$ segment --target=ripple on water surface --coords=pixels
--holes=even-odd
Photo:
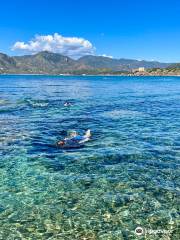
[[[134,232],[135,228],[139,226],[151,230],[167,230],[166,233],[150,235],[146,234],[146,239],[179,239],[178,224],[178,214],[180,142],[180,110],[180,89],[179,78],[153,78],[93,77],[56,77],[34,76],[0,76],[0,132],[1,136],[0,143],[0,239],[122,239],[138,239]],[[64,151],[55,147],[56,141],[65,137],[70,130],[78,130],[82,135],[89,127],[92,131],[92,139],[84,148]],[[64,101],[71,101],[72,107],[64,107]]]

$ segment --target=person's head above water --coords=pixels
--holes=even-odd
[[[67,100],[64,104],[65,107],[73,105],[69,102]]]
[[[65,145],[65,141],[63,140],[62,140],[57,143],[57,144],[61,146]]]

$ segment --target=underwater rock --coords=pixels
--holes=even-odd
[[[4,212],[6,209],[3,205],[0,205],[0,213]]]

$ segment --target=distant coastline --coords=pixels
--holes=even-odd
[[[161,74],[158,72],[154,72],[153,74],[148,72],[140,72],[132,73],[128,72],[126,73],[118,74],[114,73],[90,74],[60,74],[42,73],[0,73],[0,76],[35,76],[50,76],[59,77],[63,76],[68,77],[74,76],[87,77],[94,76],[111,77],[115,76],[120,77],[120,76],[125,77],[180,77],[180,72],[176,73],[178,74],[169,73],[165,73]]]
[[[66,56],[61,55],[61,54],[44,51],[33,55],[16,56],[12,57],[7,55],[3,53],[0,53],[0,74],[17,75],[41,75],[64,76],[180,76],[180,63],[163,63],[155,61],[151,61],[127,59],[122,58],[120,59],[113,59],[108,57],[89,55],[80,58],[76,60]]]
[[[152,74],[120,74],[56,74],[34,73],[4,73],[0,73],[0,76],[32,76],[50,76],[59,77],[63,76],[68,77],[73,76],[88,77],[92,76],[91,77],[95,76],[94,77],[100,76],[107,77],[119,76],[126,77],[180,77],[180,73],[176,75],[176,74],[158,75]]]

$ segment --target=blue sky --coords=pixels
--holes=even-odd
[[[0,51],[12,55],[28,53],[32,53],[45,46],[56,51],[62,51],[73,57],[91,53],[98,55],[106,54],[118,58],[129,58],[138,59],[157,60],[167,62],[180,62],[180,1],[176,0],[167,1],[157,0],[106,0],[83,0],[35,0],[25,1],[21,0],[11,1],[7,0],[1,2],[0,11]],[[52,36],[53,44],[49,45],[41,39],[39,44],[39,39],[35,39],[35,35],[44,36]],[[29,42],[31,40],[37,44],[39,48],[33,49]],[[58,41],[54,41],[54,32],[61,36]],[[12,52],[11,48],[17,41],[22,44],[17,44]],[[69,41],[67,46],[67,36]],[[60,42],[63,44],[61,49]],[[72,37],[78,38],[73,40]],[[74,48],[76,52],[72,52]]]

